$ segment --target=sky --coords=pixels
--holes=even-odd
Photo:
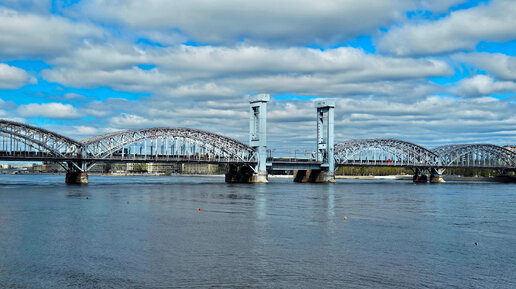
[[[261,0],[202,0],[179,1],[171,0],[96,0],[86,1],[64,0],[0,0],[0,118],[17,121],[46,128],[78,140],[119,130],[153,127],[189,127],[219,133],[247,143],[249,126],[248,96],[259,93],[269,93],[268,128],[269,147],[278,154],[315,149],[316,126],[314,100],[321,98],[336,99],[335,118],[335,141],[366,138],[395,138],[417,143],[430,148],[449,143],[490,143],[500,145],[516,144],[516,0],[475,1],[453,0]]]

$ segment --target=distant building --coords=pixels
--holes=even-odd
[[[116,163],[110,164],[110,169],[115,173],[151,173],[153,174],[158,173],[162,174],[179,173],[181,169],[180,165],[176,163],[154,163]]]
[[[123,163],[112,163],[111,165],[110,163],[110,168],[113,173],[127,173],[128,171],[129,164]]]
[[[32,163],[20,162],[14,162],[10,164],[9,165],[11,169],[16,168],[16,169],[31,168],[33,164]]]
[[[99,174],[111,172],[117,174],[136,174],[140,173],[161,174],[175,174],[179,173],[188,174],[214,174],[223,173],[225,170],[225,166],[216,164],[194,163],[123,163],[108,163],[98,162],[89,169],[89,173],[94,173]],[[21,170],[29,168],[31,170],[50,173],[64,173],[65,169],[56,162],[44,162],[40,164],[36,163],[23,167],[20,165],[15,166],[8,164],[0,164],[0,169],[10,169],[17,168]]]
[[[181,169],[180,164],[176,163],[148,163],[147,166],[147,172],[150,173],[163,173],[167,174],[174,173],[180,173]]]
[[[164,174],[180,173],[189,174],[213,174],[219,172],[219,166],[217,165],[197,163],[157,163],[152,162],[148,163],[126,163],[126,172],[131,173],[145,173],[157,174],[155,173]],[[122,172],[121,168],[117,167],[117,171],[113,168],[113,172],[118,172]]]
[[[33,164],[32,168],[34,171],[47,172],[51,172],[52,167],[48,165],[43,163],[44,164]]]
[[[219,165],[210,164],[196,163],[182,163],[181,173],[186,174],[214,174],[218,172],[219,172]]]
[[[104,163],[97,163],[92,167],[90,168],[89,173],[95,173],[99,174],[106,173],[108,169],[108,164]]]
[[[44,169],[42,169],[43,171],[50,172],[58,172],[62,173],[65,172],[65,169],[60,165],[56,162],[42,162],[44,163],[42,165]]]

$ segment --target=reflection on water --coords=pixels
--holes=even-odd
[[[516,245],[516,184],[456,183],[417,185],[410,182],[390,181],[342,181],[335,184],[298,184],[286,179],[272,179],[270,184],[225,184],[223,178],[139,177],[91,177],[89,186],[65,186],[63,176],[2,176],[0,180],[0,288],[145,288],[168,287],[323,288],[327,287],[350,288],[515,288]]]

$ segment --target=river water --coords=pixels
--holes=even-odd
[[[271,179],[270,184],[225,184],[223,178],[162,177],[91,177],[88,186],[68,186],[64,184],[64,176],[26,176],[0,175],[0,288],[336,288],[516,288],[516,184],[474,183],[416,184],[406,181],[339,180],[337,184],[297,184],[288,179]]]

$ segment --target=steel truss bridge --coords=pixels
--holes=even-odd
[[[336,158],[338,166],[387,166],[391,167],[438,168],[462,168],[485,169],[516,169],[516,153],[500,146],[489,144],[459,144],[445,145],[432,149],[428,149],[422,146],[406,141],[395,139],[362,139],[360,140],[352,140],[339,143],[335,146]]]
[[[317,149],[310,158],[298,159],[265,156],[266,143],[265,128],[267,95],[260,95],[251,99],[250,118],[250,145],[222,135],[201,130],[186,128],[153,128],[121,131],[98,136],[78,141],[48,130],[26,124],[0,119],[0,160],[9,161],[47,161],[60,163],[70,174],[85,174],[98,162],[173,162],[180,163],[191,162],[250,167],[252,174],[265,174],[268,170],[317,170],[329,172],[331,178],[336,168],[343,166],[363,166],[407,167],[422,170],[435,170],[440,174],[447,168],[462,168],[489,169],[505,171],[516,171],[516,153],[499,146],[490,144],[458,144],[444,145],[431,149],[406,141],[395,139],[368,139],[350,140],[333,144],[333,106],[331,102],[316,103],[318,118]]]
[[[0,120],[0,159],[11,161],[51,161],[69,163],[76,166],[80,171],[79,163],[87,163],[86,170],[90,168],[95,162],[188,162],[211,163],[245,164],[256,162],[255,155],[253,149],[247,145],[234,139],[217,134],[200,130],[187,128],[154,128],[122,131],[93,137],[81,141],[77,141],[48,130],[12,121]]]

